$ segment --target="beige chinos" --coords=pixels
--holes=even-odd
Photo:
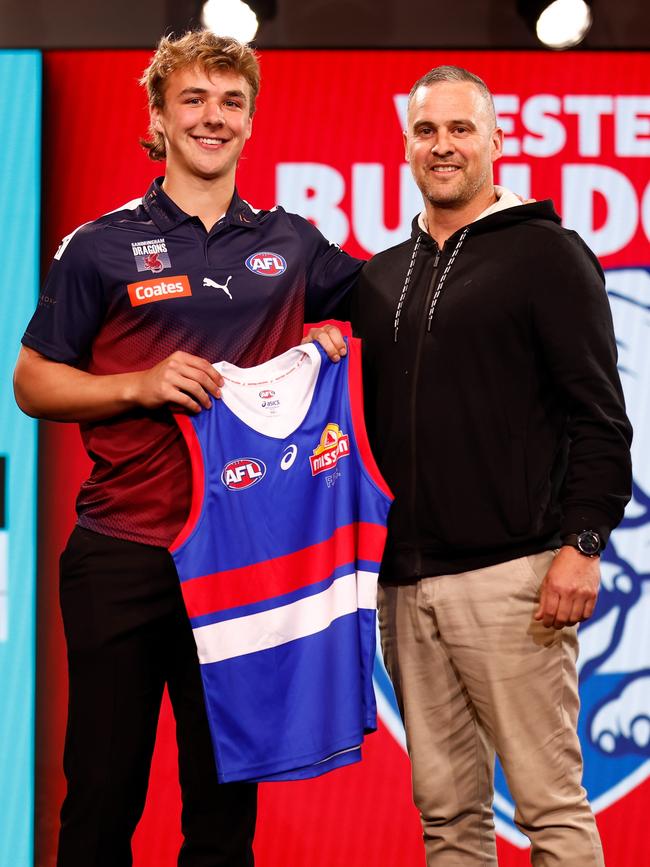
[[[596,824],[581,783],[582,759],[576,730],[579,705],[576,665],[578,643],[576,627],[554,630],[534,620],[541,582],[554,556],[551,551],[469,572],[421,579],[414,584],[380,587],[379,606],[383,652],[405,724],[412,771],[414,800],[420,812],[428,867],[474,867],[497,864],[492,810],[494,753],[498,754],[516,806],[515,823],[531,841],[531,859],[534,867],[602,867],[604,861]]]

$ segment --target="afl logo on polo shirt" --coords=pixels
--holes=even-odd
[[[245,264],[248,269],[254,273],[267,277],[275,277],[280,275],[286,270],[287,266],[285,259],[278,253],[266,251],[255,252],[246,259]]]
[[[173,299],[192,295],[190,284],[187,275],[180,275],[163,278],[159,278],[127,284],[127,288],[132,307],[159,301]]]

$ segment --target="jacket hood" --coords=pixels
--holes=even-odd
[[[468,235],[474,237],[480,234],[492,232],[520,223],[545,221],[560,225],[562,220],[555,211],[551,199],[525,205],[521,204],[498,210],[460,228],[449,237],[445,243],[445,248],[449,247],[453,250],[435,286],[435,291],[432,295],[427,316],[427,333],[431,330],[432,321],[437,303],[443,292],[447,278],[450,273]],[[395,310],[394,325],[394,343],[398,342],[401,315],[406,304],[411,279],[421,246],[426,249],[436,245],[430,235],[422,229],[419,223],[419,215],[413,220],[411,239],[415,241],[408,268],[405,275],[401,293]]]
[[[496,230],[524,222],[544,220],[557,224],[561,224],[561,219],[555,210],[552,200],[548,199],[504,209],[488,215],[458,229],[450,238],[455,238],[469,227],[471,234],[476,234]],[[418,214],[412,221],[411,237],[414,238],[422,232],[418,222]]]

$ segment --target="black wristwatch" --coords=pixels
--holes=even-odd
[[[600,536],[597,531],[589,530],[583,530],[578,533],[569,534],[562,539],[563,544],[571,546],[577,549],[583,555],[589,557],[594,557],[598,556],[604,547]]]

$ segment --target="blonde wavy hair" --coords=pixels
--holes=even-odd
[[[180,69],[196,66],[207,72],[226,71],[241,75],[250,86],[250,117],[254,112],[260,85],[260,69],[256,54],[250,47],[232,38],[219,36],[208,30],[188,31],[180,37],[166,36],[161,39],[139,82],[147,91],[149,107],[163,109],[166,83],[171,74]],[[150,123],[149,138],[140,140],[152,160],[164,160],[166,156],[164,137]]]

